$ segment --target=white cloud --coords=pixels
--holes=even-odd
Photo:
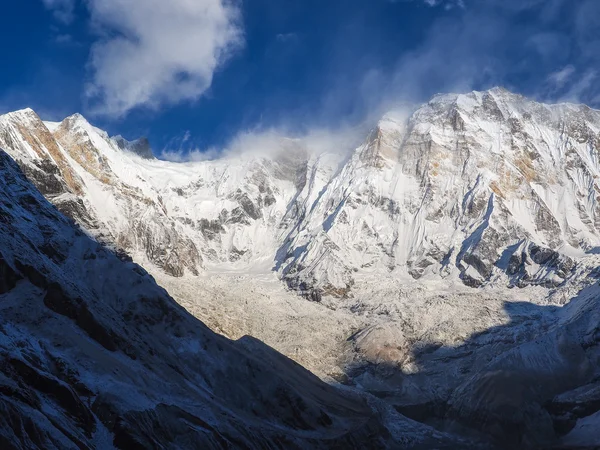
[[[592,69],[588,70],[570,84],[568,91],[562,96],[561,101],[567,101],[577,103],[585,103],[593,94],[592,89],[596,86],[597,72]]]
[[[548,82],[555,90],[559,90],[563,88],[567,82],[571,79],[575,72],[575,69],[573,65],[567,65],[562,69],[553,73],[548,76]]]
[[[97,114],[119,117],[140,106],[155,109],[162,105],[197,100],[211,85],[214,73],[243,42],[243,34],[240,27],[238,8],[229,0],[87,0],[94,26],[101,36],[92,49],[90,63],[92,77],[86,89],[91,111]]]
[[[223,148],[191,148],[184,144],[191,140],[187,131],[182,140],[170,143],[160,154],[160,158],[166,160],[174,162],[194,162],[227,158],[250,158],[261,157],[273,159],[290,152],[303,148],[311,155],[319,155],[325,153],[332,153],[345,154],[357,148],[364,140],[368,130],[367,124],[363,126],[350,126],[346,125],[335,128],[314,128],[301,133],[296,133],[286,126],[264,129],[244,130],[233,136]]]
[[[72,22],[74,15],[75,0],[42,0],[46,8],[52,10],[55,18],[61,22],[66,23]]]

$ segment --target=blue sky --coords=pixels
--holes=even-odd
[[[143,135],[148,136],[157,155],[164,150],[185,152],[224,147],[243,132],[276,129],[289,134],[304,134],[315,128],[337,130],[375,120],[379,115],[399,104],[425,101],[434,93],[488,88],[500,84],[514,91],[546,101],[577,101],[600,107],[600,0],[345,0],[22,0],[4,4],[0,24],[3,52],[0,74],[0,113],[31,106],[45,119],[57,120],[79,111],[98,126],[131,139]]]

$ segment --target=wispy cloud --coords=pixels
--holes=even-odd
[[[357,148],[365,137],[367,130],[361,127],[355,127],[344,126],[337,128],[322,128],[316,127],[303,133],[298,133],[283,125],[276,128],[244,130],[236,134],[221,148],[212,147],[206,148],[200,148],[192,146],[194,141],[186,131],[182,137],[173,140],[161,151],[159,158],[174,162],[195,162],[227,158],[253,158],[257,157],[274,158],[292,149],[304,148],[309,155],[319,155],[325,153],[345,154]]]
[[[296,33],[292,32],[287,32],[289,33],[280,33],[276,35],[276,40],[283,43],[296,41],[298,39],[298,35]]]
[[[59,21],[63,23],[67,24],[72,22],[74,18],[75,0],[42,0],[44,4],[48,9],[52,10],[55,18]]]
[[[550,74],[547,80],[548,82],[554,90],[558,90],[562,89],[573,76],[576,71],[574,66],[569,64],[563,68],[557,71]]]
[[[325,104],[341,102],[347,98],[346,92],[352,91],[366,114],[376,118],[399,103],[422,103],[437,92],[465,92],[475,89],[485,89],[498,85],[544,101],[567,101],[589,103],[600,102],[600,85],[598,81],[600,66],[600,3],[596,0],[584,0],[572,3],[566,0],[466,0],[461,9],[450,14],[441,14],[429,24],[422,41],[403,54],[392,69],[371,66],[363,67],[364,76],[360,85],[335,87]],[[440,0],[431,0],[430,6],[442,5]]]
[[[347,49],[347,42],[343,39],[339,67],[329,67],[332,82],[329,94],[324,94],[321,107],[302,110],[288,118],[274,119],[267,126],[277,134],[294,134],[301,127],[305,130],[299,137],[304,139],[323,124],[337,123],[324,134],[331,136],[340,131],[339,121],[329,119],[348,113],[350,123],[374,123],[383,113],[399,104],[424,102],[436,92],[465,91],[501,85],[544,100],[600,101],[600,89],[595,68],[600,67],[600,2],[596,0],[571,1],[567,0],[385,0],[393,3],[412,2],[432,11],[419,42],[411,42],[395,62],[383,64],[376,58],[361,58]],[[199,99],[210,87],[214,74],[244,43],[239,8],[229,0],[86,0],[98,36],[90,59],[91,79],[86,93],[92,112],[119,118],[138,106],[156,109],[166,105]],[[188,137],[164,150],[164,157],[175,159],[206,159],[218,154],[218,150],[196,148],[192,137]],[[241,148],[242,135],[260,136],[263,147],[274,140],[262,131],[240,132],[227,148]],[[281,45],[305,39],[303,34],[283,33],[272,37]],[[59,11],[72,11],[70,0],[42,0]],[[243,140],[245,148],[257,147],[257,143],[247,136]],[[337,61],[333,50],[329,61]]]
[[[524,43],[525,48],[537,54],[542,58],[544,63],[549,64],[560,64],[567,60],[571,55],[571,38],[567,35],[561,32],[549,31],[544,30],[540,32],[536,32],[529,36]]]
[[[577,103],[585,103],[588,99],[594,101],[593,95],[597,95],[596,81],[598,77],[597,70],[589,69],[582,74],[574,79],[574,81],[568,85],[568,90],[561,96],[559,100]]]

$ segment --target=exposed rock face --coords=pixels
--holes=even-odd
[[[0,148],[7,149],[19,156],[17,160],[43,193],[50,196],[68,192],[83,194],[83,182],[73,171],[69,161],[59,147],[54,137],[34,111],[27,109],[9,114],[0,117]]]
[[[599,230],[596,225],[600,212],[598,208],[598,135],[600,128],[600,113],[583,106],[537,104],[498,88],[487,92],[439,96],[417,110],[407,120],[388,115],[366,142],[327,185],[310,215],[305,217],[290,236],[290,252],[283,265],[285,277],[307,283],[346,290],[352,283],[354,273],[366,271],[401,275],[408,272],[413,278],[458,276],[469,286],[477,287],[499,278],[512,285],[536,284],[555,286],[565,281],[575,264],[563,254],[590,251],[598,245]],[[544,249],[542,253],[556,252],[552,258],[537,253],[539,261],[527,260],[521,265],[523,245]],[[506,264],[514,256],[513,264]]]
[[[160,195],[148,196],[138,187],[130,185],[120,179],[113,169],[114,164],[106,153],[126,152],[147,159],[153,158],[147,139],[127,143],[122,137],[111,139],[103,132],[93,127],[79,114],[69,117],[50,131],[33,111],[25,110],[0,117],[0,127],[3,137],[0,142],[19,163],[24,172],[37,188],[65,214],[90,231],[100,240],[129,252],[137,252],[172,276],[182,276],[186,270],[195,275],[202,267],[202,258],[195,244],[178,228],[174,219],[167,217]]]
[[[164,224],[159,214],[155,213],[147,213],[142,217],[133,221],[127,231],[117,237],[118,247],[144,252],[148,259],[160,267],[168,274],[175,277],[180,277],[184,275],[184,271],[188,270],[192,275],[198,275],[198,270],[202,265],[202,258],[195,244],[184,234],[177,231],[175,227],[171,227],[168,223]],[[134,242],[129,241],[133,238]]]
[[[298,365],[250,337],[236,343],[215,334],[175,303],[140,266],[119,259],[113,252],[89,238],[45,200],[5,152],[0,152],[0,383],[0,447],[5,448],[199,448],[404,448],[459,445],[455,440],[389,412],[376,400],[330,387]]]
[[[141,138],[134,141],[130,142],[126,140],[121,136],[116,136],[113,140],[121,150],[125,150],[130,151],[145,159],[153,159],[154,157],[150,144],[147,138]]]

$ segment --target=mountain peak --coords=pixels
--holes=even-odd
[[[42,121],[37,114],[33,109],[29,108],[25,108],[23,109],[7,113],[1,117],[6,117],[21,122],[25,122],[29,123],[38,121]]]
[[[80,131],[89,134],[97,134],[104,139],[108,139],[108,134],[104,131],[92,125],[81,113],[76,113],[66,118],[60,123],[59,128],[64,131]]]
[[[111,139],[117,146],[121,150],[129,151],[145,159],[154,159],[154,155],[151,148],[149,141],[146,137],[142,137],[133,141],[129,141],[124,138],[120,135],[115,136]]]
[[[33,109],[29,107],[27,107],[13,112],[12,114],[19,115],[28,115],[28,116],[33,114],[37,116],[37,115]]]
[[[467,105],[481,103],[482,99],[489,98],[501,99],[507,101],[512,101],[525,100],[525,97],[521,96],[520,94],[514,93],[503,87],[497,86],[495,87],[482,91],[475,90],[468,92],[456,93],[440,93],[433,96],[427,104],[432,104],[455,103]]]
[[[76,126],[90,126],[90,124],[84,116],[79,113],[75,113],[65,118],[61,123],[63,125],[69,128],[72,128]]]

